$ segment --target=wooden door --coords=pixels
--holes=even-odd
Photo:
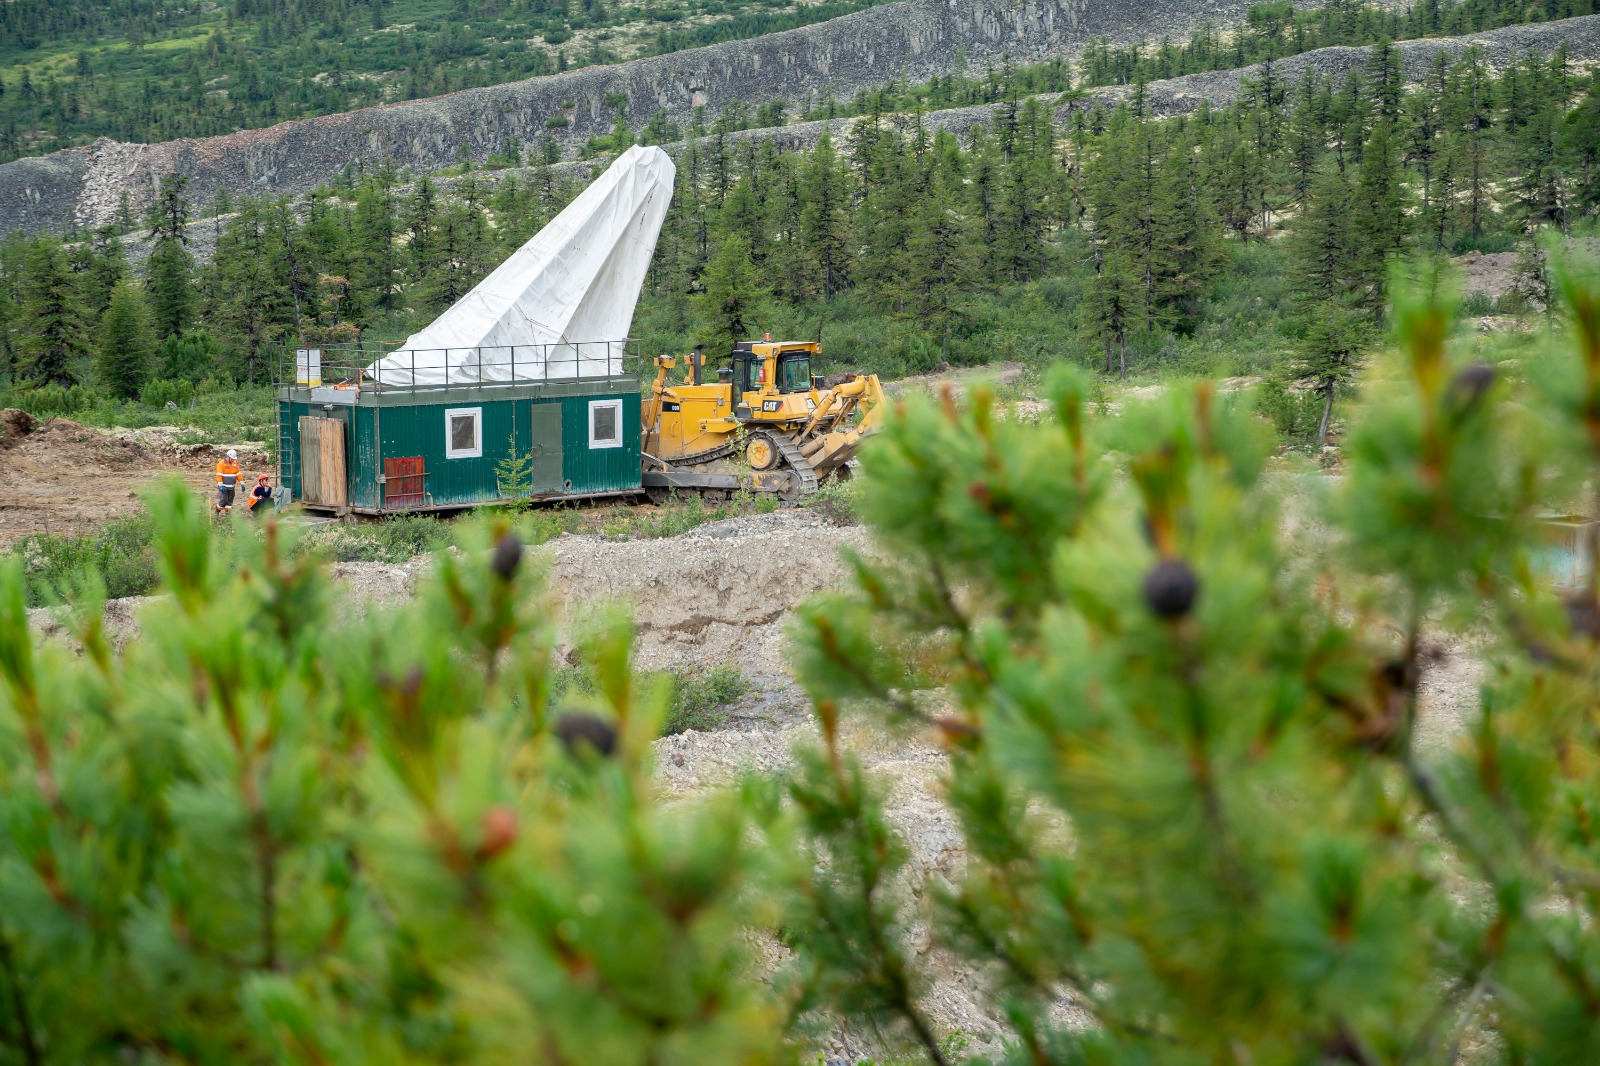
[[[558,401],[549,403],[536,403],[532,406],[531,491],[534,495],[564,492],[562,424],[562,404]]]
[[[345,456],[345,425],[343,420],[304,415],[299,420],[301,448],[301,489],[303,501],[308,504],[336,507],[348,507],[348,492]]]

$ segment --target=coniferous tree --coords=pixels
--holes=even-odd
[[[963,237],[957,197],[945,181],[936,179],[931,181],[916,205],[906,259],[907,273],[905,280],[918,321],[939,338],[941,363],[948,363],[951,331],[961,320],[960,300],[972,285],[968,249]]]
[[[1406,191],[1401,173],[1400,152],[1391,122],[1380,117],[1363,152],[1355,195],[1354,234],[1360,254],[1354,258],[1360,269],[1363,303],[1377,312],[1381,311],[1389,265],[1404,249],[1409,227]]]
[[[287,274],[287,260],[282,239],[274,240],[270,231],[271,207],[257,197],[242,201],[219,241],[210,269],[215,297],[206,317],[228,336],[238,338],[242,376],[253,382],[257,379],[259,359],[272,357],[279,337],[294,327],[294,297]]]
[[[352,279],[363,309],[380,310],[386,314],[394,310],[400,264],[396,246],[395,192],[396,174],[386,167],[364,181],[357,192],[355,212],[351,228],[351,250],[355,268]]]
[[[153,246],[146,268],[146,287],[148,292],[153,326],[159,336],[181,335],[193,324],[197,301],[193,280],[194,259],[188,248],[187,226],[189,219],[189,207],[186,192],[190,180],[184,175],[172,175],[163,180],[159,196],[150,210],[149,221]]]
[[[1600,76],[1592,75],[1586,95],[1565,118],[1560,134],[1560,144],[1565,171],[1572,174],[1572,201],[1577,211],[1588,214],[1600,213]]]
[[[1326,303],[1340,303],[1350,301],[1361,274],[1360,261],[1368,253],[1360,246],[1353,194],[1346,177],[1333,165],[1329,163],[1313,181],[1310,199],[1304,206],[1296,227],[1293,242],[1297,266],[1298,287],[1308,300]]]
[[[1309,196],[1311,185],[1325,147],[1326,135],[1326,119],[1322,108],[1323,98],[1314,69],[1308,66],[1296,87],[1293,106],[1290,110],[1287,136],[1290,172],[1295,203],[1303,205]]]
[[[413,280],[427,279],[440,264],[435,243],[439,209],[436,189],[429,177],[425,176],[417,183],[404,207],[406,226],[406,252],[410,260],[410,275]]]
[[[729,353],[736,342],[750,339],[756,331],[756,319],[764,304],[764,293],[745,243],[737,237],[724,236],[703,275],[703,291],[692,298],[699,328],[697,339],[708,353]]]
[[[93,353],[89,322],[82,294],[59,245],[51,237],[41,237],[34,241],[24,262],[23,301],[19,319],[21,342],[20,372],[24,379],[39,384],[73,385],[78,379],[80,362]]]
[[[1141,280],[1136,264],[1130,261],[1126,252],[1114,245],[1106,245],[1099,269],[1081,309],[1082,324],[1092,342],[1100,346],[1104,354],[1104,369],[1107,376],[1115,372],[1119,378],[1127,376],[1127,335],[1134,327],[1142,302]]]
[[[1294,375],[1313,385],[1322,400],[1317,432],[1317,446],[1325,446],[1334,401],[1339,391],[1352,381],[1360,365],[1360,358],[1371,342],[1366,325],[1358,314],[1332,302],[1322,302],[1313,306],[1309,313],[1299,359],[1294,366]]]
[[[84,294],[87,311],[94,317],[103,314],[109,304],[112,292],[126,272],[126,259],[122,243],[109,228],[101,228],[93,232],[87,240],[80,241],[68,253],[70,268],[79,276],[80,286]]]
[[[1489,223],[1494,209],[1490,167],[1489,133],[1494,121],[1492,106],[1492,80],[1480,49],[1474,46],[1465,52],[1452,70],[1452,90],[1446,114],[1459,135],[1461,206],[1465,222],[1472,237],[1480,236]]]
[[[154,358],[154,340],[143,292],[135,281],[125,278],[115,286],[108,308],[101,319],[97,367],[100,383],[114,395],[123,398],[135,398],[150,376]]]
[[[1436,201],[1436,182],[1439,178],[1443,105],[1449,76],[1449,60],[1441,53],[1431,64],[1423,85],[1410,97],[1409,120],[1409,155],[1419,172],[1421,180],[1419,214],[1421,224],[1418,230],[1438,248],[1444,225],[1436,220],[1447,217],[1450,192],[1448,180],[1443,191],[1443,208]]]
[[[803,194],[800,228],[801,242],[817,272],[817,281],[824,298],[830,298],[844,288],[850,272],[848,253],[851,238],[848,193],[848,169],[834,148],[829,133],[824,131],[807,159],[801,183]]]

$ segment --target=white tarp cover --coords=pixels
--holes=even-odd
[[[382,386],[421,386],[602,377],[621,373],[623,347],[674,187],[675,165],[661,148],[636,146],[628,150],[545,227],[435,321],[367,368],[367,377]]]

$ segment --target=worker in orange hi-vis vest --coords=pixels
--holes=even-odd
[[[233,449],[229,449],[224,458],[217,463],[216,469],[217,499],[216,510],[220,513],[230,510],[233,503],[240,476],[240,468],[237,463],[237,452]]]

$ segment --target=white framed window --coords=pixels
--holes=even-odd
[[[589,434],[589,445],[590,449],[620,448],[623,444],[623,404],[621,399],[590,401],[588,418]]]
[[[446,457],[450,459],[477,458],[482,457],[482,408],[456,408],[445,410]]]

